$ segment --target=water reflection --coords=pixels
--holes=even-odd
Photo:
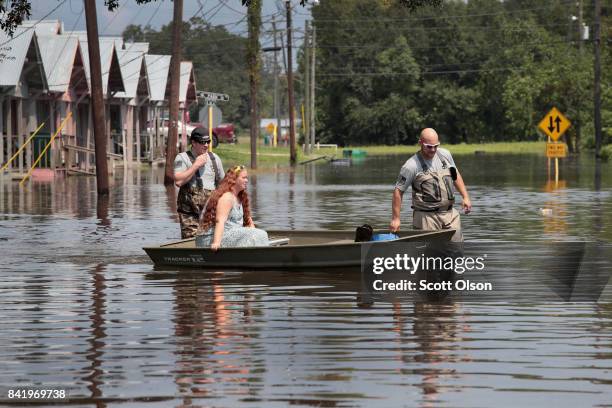
[[[412,327],[415,340],[418,344],[416,348],[417,354],[406,356],[404,361],[409,364],[412,360],[425,367],[415,370],[421,377],[422,400],[420,407],[433,407],[442,401],[440,394],[445,392],[444,384],[454,380],[459,381],[461,376],[455,370],[443,367],[449,363],[468,360],[455,355],[456,343],[462,340],[461,331],[467,329],[467,325],[463,326],[458,322],[461,311],[458,304],[441,304],[417,302],[414,306],[414,321]]]
[[[97,199],[97,217],[99,221],[99,226],[110,226],[111,224],[109,217],[108,206],[109,208],[109,203],[110,199],[108,195],[99,195]]]
[[[91,294],[92,299],[90,319],[91,335],[88,340],[90,346],[86,352],[86,356],[91,365],[88,370],[89,374],[82,379],[89,385],[87,387],[90,392],[89,398],[96,401],[96,407],[106,407],[106,404],[100,399],[103,396],[101,387],[105,384],[102,378],[104,371],[102,367],[104,359],[104,352],[106,333],[105,329],[106,325],[105,315],[106,313],[106,296],[105,292],[107,288],[105,276],[105,265],[99,264],[92,269],[91,276],[92,283]]]
[[[188,405],[193,403],[192,398],[211,396],[215,396],[216,385],[221,385],[233,395],[256,397],[258,388],[249,382],[255,371],[261,374],[261,370],[254,367],[258,365],[256,338],[257,330],[245,331],[245,327],[250,327],[252,323],[254,295],[247,294],[226,293],[225,286],[217,281],[223,279],[223,273],[212,273],[206,278],[208,285],[202,286],[197,284],[199,280],[189,277],[178,277],[174,284],[175,307],[176,363],[175,378],[178,394],[184,396],[183,404]]]

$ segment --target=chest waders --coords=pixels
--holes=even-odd
[[[423,170],[417,174],[412,184],[412,208],[416,210],[427,212],[447,211],[451,210],[455,201],[453,182],[456,178],[456,169],[450,166],[438,151],[436,154],[443,164],[442,169],[437,171],[431,170],[419,151],[416,155]]]
[[[181,186],[178,193],[177,204],[177,212],[194,217],[199,218],[200,214],[205,207],[207,201],[212,191],[203,188],[203,182],[198,169],[195,173],[196,185],[194,186],[189,182]],[[218,185],[220,180],[220,175],[216,160],[211,152],[208,152],[213,168],[215,175],[215,189]],[[190,150],[186,152],[193,166],[195,158]]]

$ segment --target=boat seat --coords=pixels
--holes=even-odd
[[[277,239],[274,239],[269,241],[269,246],[277,246],[288,245],[290,240],[289,238],[281,238]]]
[[[342,244],[355,243],[355,241],[351,239],[344,239],[342,240],[338,240],[325,243],[327,244]]]

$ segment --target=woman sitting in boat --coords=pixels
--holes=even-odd
[[[222,247],[268,246],[269,242],[267,232],[261,229],[255,228],[251,215],[248,195],[246,189],[248,182],[248,174],[245,166],[236,166],[229,169],[226,173],[218,188],[212,193],[200,222],[200,231],[196,238],[196,247],[209,247],[214,251]]]

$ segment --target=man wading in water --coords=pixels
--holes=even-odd
[[[463,242],[459,212],[452,207],[455,202],[453,184],[457,189],[463,198],[462,205],[465,214],[471,212],[472,205],[468,193],[461,175],[456,168],[453,158],[448,150],[439,148],[440,143],[437,132],[431,128],[426,128],[421,133],[419,141],[420,151],[408,159],[400,170],[400,174],[396,182],[392,202],[392,218],[390,224],[390,232],[397,232],[401,226],[400,214],[404,192],[411,186],[412,190],[413,225],[415,229],[430,230],[455,229],[456,231],[451,240],[457,242]]]
[[[198,127],[192,131],[190,138],[191,144],[191,150],[180,153],[176,156],[174,163],[174,171],[175,185],[180,188],[177,201],[177,210],[179,218],[181,231],[181,238],[185,239],[195,237],[198,228],[200,214],[205,207],[208,199],[225,175],[220,157],[208,150],[211,142],[208,129],[203,127]]]

